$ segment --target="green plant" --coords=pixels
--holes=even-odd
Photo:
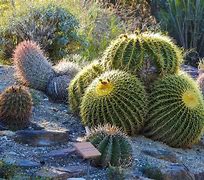
[[[52,65],[50,64],[40,48],[35,42],[31,41],[23,41],[17,46],[13,55],[14,64],[16,69],[17,77],[21,83],[22,83],[35,89],[42,90],[46,90],[47,84],[51,78],[55,77],[55,73],[53,69],[52,70]]]
[[[195,143],[200,139],[204,125],[204,103],[203,98],[195,82],[191,78],[186,75],[170,75],[156,82],[150,97],[150,101],[149,116],[146,122],[144,134],[148,137],[152,138],[152,139],[161,141],[171,146],[176,147],[189,147]]]
[[[86,137],[86,141],[89,141],[100,151],[101,155],[100,157],[94,160],[93,159],[93,164],[97,166],[100,166],[105,167],[110,165],[113,166],[127,167],[127,166],[131,165],[132,159],[132,149],[130,141],[126,135],[120,131],[117,127],[108,124],[103,126],[99,126],[96,128],[91,130],[91,133]]]
[[[58,76],[53,78],[48,84],[47,90],[47,94],[51,97],[52,100],[60,102],[65,102],[65,104],[68,100],[68,93],[67,93],[70,82],[72,78],[73,77],[71,77],[67,75],[61,75],[63,76]]]
[[[169,32],[169,34],[177,40],[178,44],[186,49],[195,49],[200,55],[202,58],[204,55],[204,5],[204,1],[198,0],[193,0],[195,1],[189,0],[184,1],[180,0],[167,0],[166,5],[158,11],[156,17],[157,15],[158,20],[161,21],[161,28],[164,30]],[[198,60],[195,63],[191,62],[187,62],[195,66],[197,66]]]
[[[17,170],[17,167],[13,165],[8,164],[1,160],[0,161],[0,178],[11,179],[15,174]]]
[[[106,68],[111,69],[117,69],[126,70],[138,75],[142,81],[148,84],[159,77],[169,74],[175,74],[179,69],[180,65],[182,61],[182,55],[181,51],[173,42],[169,37],[156,33],[148,33],[150,32],[142,33],[136,32],[135,34],[125,35],[125,34],[120,36],[114,41],[111,44],[107,49],[104,55],[103,63]]]
[[[93,125],[109,123],[116,126],[120,127],[128,134],[134,135],[138,133],[143,126],[146,113],[147,97],[144,88],[142,84],[135,76],[130,74],[123,71],[115,70],[111,70],[113,71],[108,71],[103,74],[95,79],[88,87],[82,99],[80,115],[81,113],[82,121],[85,125],[95,126]]]
[[[68,89],[69,93],[69,104],[72,111],[72,112],[77,113],[79,113],[79,109],[81,101],[82,96],[83,97],[85,90],[88,86],[93,80],[104,72],[104,69],[99,62],[96,61],[92,63],[83,68],[82,71],[79,72],[71,82]]]
[[[108,171],[108,180],[125,180],[125,176],[124,173],[125,175],[125,170],[119,167],[117,167],[109,166]]]
[[[70,78],[74,78],[75,76],[81,69],[77,64],[69,61],[63,60],[61,61],[57,64],[58,65],[53,66],[53,68],[55,71],[57,75],[57,76],[61,76],[66,75],[70,77]]]
[[[3,50],[2,59],[8,59],[12,57],[12,52],[16,45],[22,41],[27,39],[35,41],[40,44],[45,51],[48,55],[51,60],[55,62],[65,56],[70,50],[69,45],[78,44],[82,45],[83,43],[81,37],[77,33],[77,28],[80,26],[77,20],[66,8],[62,7],[56,3],[50,1],[37,3],[25,1],[24,4],[18,0],[17,0],[14,7],[12,12],[7,14],[5,12],[5,16],[7,16],[7,23],[4,24],[0,30],[0,42],[2,42],[0,45],[1,49]],[[20,4],[20,7],[17,5]]]
[[[28,126],[30,122],[29,119],[31,115],[32,105],[32,99],[30,94],[26,89],[21,86],[10,86],[12,87],[8,87],[0,96],[0,121],[11,129],[20,129],[24,128]]]

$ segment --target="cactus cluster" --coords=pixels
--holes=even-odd
[[[69,94],[69,104],[72,111],[73,112],[77,114],[79,113],[80,109],[81,100],[87,87],[90,85],[93,80],[104,72],[104,69],[99,62],[96,61],[92,63],[83,68],[75,77],[71,82],[69,86],[68,92]]]
[[[53,69],[51,64],[50,64],[40,48],[35,42],[31,41],[23,41],[15,49],[13,57],[14,63],[19,81],[25,85],[32,87],[32,88],[44,91],[46,90],[47,84],[51,78],[55,77],[55,73]]]
[[[200,92],[195,82],[189,77],[185,75],[170,75],[156,82],[153,90],[150,97],[150,106],[149,110],[148,119],[145,126],[144,132],[146,136],[152,138],[152,139],[161,141],[171,146],[176,147],[189,147],[198,141],[201,136],[202,131],[204,127],[204,103]]]
[[[0,122],[7,126],[11,129],[21,129],[26,128],[29,124],[29,119],[31,115],[32,105],[32,99],[30,94],[26,89],[21,86],[10,86],[12,87],[8,87],[0,96]]]
[[[93,125],[109,123],[116,126],[120,127],[128,134],[137,134],[142,128],[144,123],[144,119],[146,115],[147,101],[146,94],[144,88],[142,84],[135,76],[123,71],[117,70],[112,70],[104,73],[93,81],[86,90],[86,91],[82,100],[80,115],[81,113],[82,122],[86,125]]]
[[[132,162],[132,149],[130,141],[126,135],[116,127],[108,124],[105,124],[107,125],[97,127],[92,129],[90,134],[86,137],[86,141],[89,141],[100,151],[101,155],[100,157],[94,160],[93,159],[93,164],[97,166],[107,167],[108,165],[115,166],[128,167]]]
[[[146,33],[134,33],[136,34],[125,35],[127,34],[122,35],[114,41],[112,43],[107,49],[104,54],[103,63],[106,68],[111,69],[119,69],[129,71],[137,75],[147,84],[153,80],[157,79],[157,77],[162,76],[169,74],[175,74],[178,70],[182,60],[181,50],[173,43],[171,39],[166,36],[160,34]]]

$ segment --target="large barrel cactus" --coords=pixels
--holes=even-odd
[[[128,137],[121,131],[116,127],[108,124],[103,126],[99,126],[96,128],[91,130],[91,134],[86,137],[86,141],[89,141],[100,151],[101,155],[100,157],[94,160],[93,159],[93,164],[97,166],[100,166],[105,167],[110,165],[113,166],[126,167],[132,164],[132,149],[130,141]]]
[[[35,42],[31,41],[22,41],[16,48],[13,56],[14,64],[16,69],[16,73],[19,80],[22,84],[32,87],[32,88],[44,91],[46,90],[47,84],[51,78],[55,77],[55,73],[53,69],[52,70],[52,65],[50,64],[40,48]]]
[[[84,95],[85,90],[88,86],[97,76],[101,75],[104,71],[104,69],[99,62],[96,61],[88,65],[82,69],[83,70],[79,72],[71,82],[69,86],[69,104],[72,111],[73,112],[77,114],[79,113],[79,110],[82,96]]]
[[[145,135],[155,140],[161,141],[171,146],[176,147],[189,147],[198,141],[201,136],[204,125],[204,104],[202,96],[196,84],[191,78],[186,75],[170,75],[156,82],[153,90],[150,97],[150,106],[148,119],[146,123],[144,131]]]
[[[176,74],[182,61],[182,55],[181,51],[172,41],[169,37],[160,34],[146,33],[136,33],[134,34],[126,35],[122,35],[114,41],[111,44],[107,49],[104,54],[103,64],[104,64],[106,68],[111,69],[117,69],[126,70],[136,74],[148,85],[151,82],[159,77],[168,74]]]
[[[32,103],[32,99],[30,93],[24,88],[20,86],[12,86],[8,88],[0,95],[0,122],[7,126],[11,129],[21,129],[27,127],[29,124],[29,119],[31,115]]]
[[[132,135],[136,134],[140,131],[143,126],[146,113],[146,108],[147,99],[145,91],[143,86],[139,80],[135,76],[120,70],[113,70],[106,72],[94,80],[89,86],[86,90],[84,97],[82,98],[81,109],[80,113],[82,118],[82,122],[86,125],[93,126],[93,125],[109,123],[116,126],[120,127],[128,134]]]

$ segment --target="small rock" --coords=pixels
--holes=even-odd
[[[194,175],[190,172],[189,171],[186,167],[180,164],[174,163],[176,164],[171,164],[164,169],[162,169],[162,173],[164,180],[195,180],[195,179]]]
[[[33,146],[50,146],[62,143],[64,143],[68,142],[68,131],[62,130],[25,130],[19,130],[21,131],[17,131],[14,140],[17,142],[30,145]]]
[[[151,150],[142,150],[143,153],[147,155],[151,156],[155,158],[160,159],[171,162],[175,163],[178,162],[176,154],[168,150],[153,150],[149,149]]]
[[[54,150],[43,156],[46,157],[52,157],[50,158],[55,157],[65,157],[69,155],[74,152],[75,152],[75,149],[73,148],[68,148],[64,149]]]
[[[15,135],[15,132],[11,131],[4,130],[6,131],[0,131],[0,136],[6,136],[10,137]]]
[[[43,169],[36,173],[36,176],[39,177],[51,179],[53,178],[54,179],[67,179],[73,177],[86,175],[85,170],[87,170],[83,167],[79,166],[71,166],[69,167],[63,168],[59,168],[53,167],[49,169]]]
[[[17,167],[28,168],[34,168],[39,167],[42,165],[40,163],[29,160],[19,160],[15,162],[15,164]]]

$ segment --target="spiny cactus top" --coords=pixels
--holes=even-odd
[[[204,104],[203,99],[201,93],[198,88],[196,83],[189,77],[185,75],[170,75],[156,82],[155,86],[150,97],[150,106],[148,120],[145,126],[145,134],[155,140],[161,141],[171,146],[176,147],[189,147],[199,140],[201,136],[202,131],[204,127]]]
[[[52,70],[52,65],[50,64],[40,48],[35,42],[31,41],[22,41],[16,48],[13,55],[13,58],[17,76],[21,83],[22,83],[31,87],[35,89],[42,90],[46,90],[47,84],[51,78],[55,77],[55,73],[53,69]]]
[[[162,76],[168,74],[175,74],[178,70],[182,60],[181,50],[175,45],[169,37],[160,34],[146,33],[137,33],[133,34],[127,35],[122,35],[111,44],[104,53],[104,57],[103,62],[106,68],[113,69],[118,69],[130,71],[140,76],[142,80],[146,79],[142,76],[147,76],[147,74],[150,74],[150,78],[154,74]]]
[[[96,127],[98,128],[92,128],[90,135],[86,136],[86,141],[90,141],[101,153],[101,156],[92,162],[97,166],[101,166],[105,167],[109,165],[114,166],[126,167],[132,164],[132,149],[130,141],[128,137],[121,131],[115,126],[112,126],[108,124],[105,125]]]
[[[25,88],[17,86],[10,86],[12,87],[8,87],[0,96],[0,122],[1,122],[7,126],[12,129],[18,129],[25,128],[29,123],[29,118],[31,115],[32,103],[32,99],[30,94]]]
[[[66,75],[69,76],[70,78],[74,78],[74,77],[81,69],[77,64],[69,61],[63,60],[61,61],[56,65],[53,68],[59,77],[60,76]]]
[[[73,112],[77,114],[79,113],[79,110],[82,96],[84,95],[85,90],[88,86],[97,76],[101,75],[104,71],[104,69],[99,62],[95,61],[94,62],[88,65],[81,70],[75,77],[71,82],[69,86],[69,104],[72,111]]]
[[[84,97],[82,98],[81,109],[80,113],[82,118],[82,122],[87,125],[93,126],[93,125],[109,123],[117,126],[123,128],[124,131],[129,134],[136,134],[140,131],[143,126],[144,120],[146,113],[146,107],[147,99],[145,91],[143,86],[139,80],[135,76],[123,71],[117,70],[113,70],[106,72],[94,80],[89,86],[86,90]]]

